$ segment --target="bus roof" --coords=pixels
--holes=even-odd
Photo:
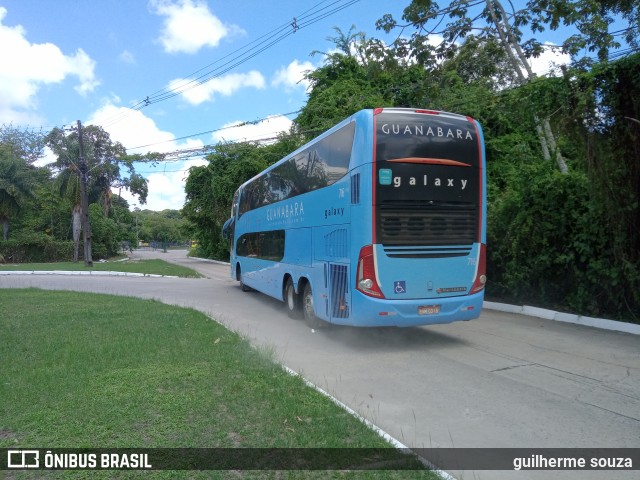
[[[371,119],[375,116],[383,112],[388,113],[419,113],[445,116],[462,120],[473,121],[471,117],[449,112],[425,109],[400,107],[379,107],[381,108],[364,109],[356,112],[295,150],[240,185],[237,190],[241,189],[256,179],[277,167],[279,165],[287,161],[305,149],[343,127],[345,125],[361,117],[365,119]]]

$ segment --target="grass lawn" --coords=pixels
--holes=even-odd
[[[111,271],[152,274],[183,277],[200,277],[200,274],[189,268],[174,264],[158,259],[150,259],[148,260],[131,260],[102,262],[94,262],[92,268],[85,267],[83,261],[77,262],[37,263],[21,264],[8,264],[0,265],[0,270],[29,271],[50,271],[54,270],[73,271]]]
[[[254,349],[246,341],[195,310],[169,306],[153,301],[95,294],[44,291],[35,289],[0,289],[0,448],[114,448],[253,447],[386,448],[391,446],[356,419],[295,377],[290,376],[272,361],[268,352]],[[403,471],[379,470],[375,471],[165,471],[143,472],[119,471],[64,471],[10,472],[17,478],[96,478],[152,477],[157,478],[327,478],[438,478],[433,472],[413,470]],[[416,460],[411,468],[423,468]]]

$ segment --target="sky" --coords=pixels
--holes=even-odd
[[[375,22],[388,12],[398,19],[409,1],[369,0],[94,0],[0,0],[0,124],[49,132],[54,127],[68,127],[76,123],[100,125],[130,153],[171,152],[231,141],[267,139],[289,129],[296,112],[306,104],[308,86],[302,75],[322,65],[324,53],[336,48],[330,37],[336,37],[336,27],[346,33],[352,28],[391,43],[398,32],[388,35],[375,29]],[[187,160],[137,165],[136,170],[149,180],[149,194],[145,206],[123,189],[120,193],[133,208],[157,210],[183,208],[184,186],[189,167],[206,164],[205,159],[193,157]],[[533,68],[540,72],[548,71],[550,56],[537,59]],[[54,161],[49,155],[41,163]],[[555,59],[566,63],[568,58]]]

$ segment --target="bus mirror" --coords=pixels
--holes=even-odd
[[[228,240],[232,239],[233,233],[233,218],[229,218],[224,224],[222,228],[222,237],[227,240]]]

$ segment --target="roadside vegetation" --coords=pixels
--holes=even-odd
[[[245,340],[195,310],[168,306],[154,301],[94,294],[43,291],[35,289],[0,289],[3,314],[0,318],[0,414],[0,447],[85,448],[291,448],[393,448],[361,422],[309,387],[298,377],[289,376],[270,356],[268,350],[256,350]],[[438,478],[409,457],[400,455],[402,468],[411,467],[410,471],[333,472],[339,478]],[[144,476],[168,478],[218,478],[230,472],[185,472],[145,472]],[[94,478],[129,478],[132,472],[48,472],[47,478],[90,476]],[[328,472],[282,472],[277,478],[327,478]],[[273,472],[235,472],[233,478],[263,478]]]

